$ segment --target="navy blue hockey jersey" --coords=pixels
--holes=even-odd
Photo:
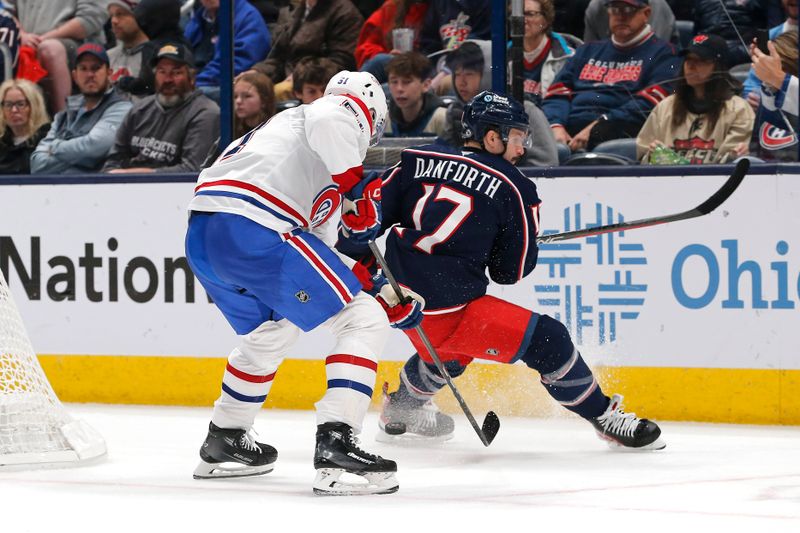
[[[672,83],[679,74],[680,61],[671,45],[661,40],[651,32],[642,36],[634,45],[624,48],[614,45],[610,39],[587,43],[577,48],[575,55],[569,59],[550,86],[541,107],[551,125],[560,124],[570,130],[584,127],[605,113],[609,120],[643,124],[653,107],[672,93]]]
[[[387,231],[386,258],[398,282],[425,297],[427,311],[463,305],[485,294],[489,279],[502,284],[513,284],[531,272],[536,265],[539,199],[535,184],[504,159],[481,151],[461,150],[440,144],[404,149],[399,163],[384,174],[382,191],[383,231]],[[354,258],[369,253],[366,247],[358,248],[340,240],[338,248]]]
[[[8,54],[8,65],[6,65],[6,55],[0,52],[0,81],[3,80],[6,67],[10,68],[11,76],[13,79],[15,71],[18,55],[20,40],[20,30],[16,21],[0,0],[0,45],[4,45],[5,49]]]

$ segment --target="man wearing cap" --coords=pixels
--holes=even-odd
[[[142,66],[142,54],[145,44],[149,39],[139,26],[134,16],[133,11],[138,4],[139,0],[112,0],[108,5],[108,12],[110,17],[111,29],[117,40],[117,45],[108,50],[111,68],[111,75],[112,83],[117,83],[121,78],[138,77]]]
[[[137,102],[123,122],[117,134],[112,152],[103,170],[114,173],[178,172],[195,172],[200,169],[219,133],[219,107],[195,88],[195,70],[192,54],[183,43],[163,43],[149,65],[154,69],[156,93]]]
[[[652,11],[649,22],[654,33],[663,40],[675,43],[679,43],[679,33],[676,24],[676,18],[670,6],[666,0],[650,0],[649,3]],[[609,23],[604,0],[591,0],[585,11],[584,19],[585,25],[583,36],[584,42],[606,39],[609,35]]]
[[[573,57],[568,60],[547,91],[542,108],[550,124],[557,142],[567,145],[571,151],[590,149],[607,140],[626,137],[634,139],[652,108],[672,93],[672,83],[677,76],[679,61],[672,46],[654,35],[648,22],[651,12],[648,0],[605,0],[611,34],[609,39],[587,43],[579,47]]]
[[[75,68],[72,72],[72,78],[81,93],[68,97],[66,109],[57,114],[47,135],[38,145],[31,156],[31,172],[53,174],[95,172],[101,168],[113,144],[113,139],[120,124],[131,107],[130,103],[119,96],[111,86],[109,60],[104,48],[97,43],[87,43],[77,48]]]

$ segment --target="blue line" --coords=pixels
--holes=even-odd
[[[634,319],[638,317],[640,313],[636,312],[622,312],[620,313],[621,319]]]
[[[373,389],[361,383],[345,379],[332,379],[327,381],[327,386],[329,389],[334,388],[349,388],[362,393],[366,395],[371,398],[373,391]]]
[[[620,244],[619,245],[619,250],[622,251],[643,251],[645,247],[641,244],[630,244],[622,243]]]
[[[250,396],[238,393],[223,383],[222,386],[222,390],[229,395],[235,399],[241,401],[251,403],[263,403],[268,395],[258,396]]]
[[[644,302],[644,298],[599,298],[599,305],[642,305]]]
[[[567,264],[581,264],[581,258],[546,258],[538,258],[538,264],[552,264],[556,265]]]

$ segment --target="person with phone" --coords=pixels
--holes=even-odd
[[[754,40],[758,43],[763,43],[763,47],[759,49],[764,53],[769,53],[766,42],[770,40],[774,40],[780,35],[789,31],[798,29],[798,0],[781,0],[784,12],[787,18],[783,23],[773,27],[767,32],[759,29]],[[759,89],[761,83],[752,68],[751,68],[747,78],[744,83],[743,91],[742,95],[754,109],[757,109],[760,101],[760,93]]]

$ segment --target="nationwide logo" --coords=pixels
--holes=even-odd
[[[624,231],[541,245],[537,266],[538,276],[547,275],[547,282],[534,285],[538,312],[549,314],[566,325],[577,345],[600,345],[615,342],[624,330],[624,322],[636,320],[645,301],[647,285],[638,281],[647,263],[643,244],[631,241]],[[624,221],[624,217],[611,207],[597,203],[586,211],[580,203],[564,209],[562,228],[544,228],[542,235],[595,227]],[[587,268],[600,273],[591,277],[603,280],[595,285],[587,285],[582,278],[586,276]]]

